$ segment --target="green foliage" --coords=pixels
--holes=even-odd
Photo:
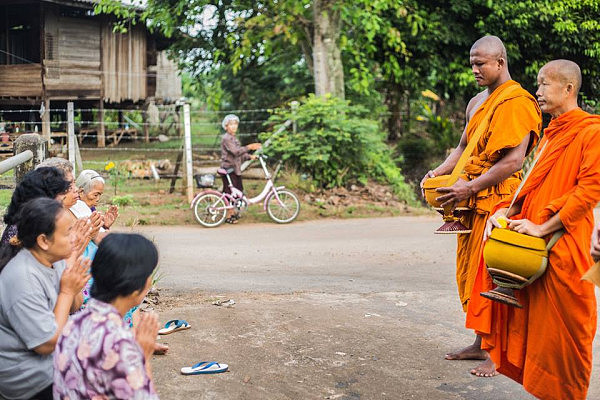
[[[134,198],[132,194],[128,194],[126,195],[118,196],[114,196],[111,201],[112,204],[117,206],[122,207],[135,204]]]
[[[348,102],[334,97],[320,98],[310,94],[295,111],[288,109],[280,109],[269,120],[276,128],[289,119],[295,119],[297,126],[297,133],[286,131],[271,138],[272,144],[264,149],[266,153],[280,158],[300,171],[310,174],[315,184],[327,188],[342,186],[353,180],[366,184],[370,177],[393,185],[396,194],[404,201],[414,201],[410,187],[406,184],[400,171],[392,160],[390,151],[383,141],[383,136],[376,122],[368,118],[368,111],[362,107],[352,105]],[[266,140],[270,134],[262,134],[262,140]]]

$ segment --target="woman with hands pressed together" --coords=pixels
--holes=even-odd
[[[156,315],[152,313],[142,313],[134,331],[122,320],[128,310],[142,302],[152,284],[152,274],[158,262],[158,252],[153,243],[141,235],[133,234],[109,234],[101,242],[92,264],[92,275],[94,279],[91,291],[92,296],[86,308],[72,317],[63,330],[63,335],[59,340],[54,360],[54,399],[99,398],[124,399],[158,399],[153,385],[150,359],[155,348],[155,340],[159,327]]]
[[[88,278],[89,261],[82,261],[81,253],[87,244],[84,240],[75,240],[77,236],[89,235],[90,225],[83,221],[74,226],[60,202],[47,198],[38,198],[28,202],[22,206],[17,224],[18,234],[11,243],[4,243],[0,249],[0,395],[8,399],[52,399],[52,384],[53,378],[52,355],[59,337],[71,311],[78,309],[82,301],[81,291]]]

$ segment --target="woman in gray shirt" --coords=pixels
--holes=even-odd
[[[77,259],[82,244],[74,245],[71,234],[72,222],[62,205],[56,200],[45,198],[37,198],[26,203],[22,208],[20,217],[17,223],[18,234],[15,240],[0,247],[0,396],[9,399],[52,399],[53,365],[52,355],[59,336],[71,311],[77,307],[76,299],[89,278],[89,263]]]

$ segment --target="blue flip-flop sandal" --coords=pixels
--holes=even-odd
[[[228,365],[226,364],[214,362],[200,362],[191,367],[185,367],[181,369],[181,374],[186,375],[211,374],[220,373],[224,372],[228,370]]]
[[[175,319],[177,320],[171,320],[166,323],[164,327],[158,331],[159,336],[160,335],[166,335],[176,331],[183,330],[191,328],[191,326],[187,321],[183,320],[179,320]]]

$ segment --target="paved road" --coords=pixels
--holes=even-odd
[[[444,352],[468,344],[472,337],[463,327],[464,317],[457,300],[454,273],[455,237],[432,234],[439,223],[438,218],[420,217],[315,221],[281,226],[273,224],[242,224],[209,229],[198,227],[143,227],[138,230],[155,239],[160,249],[163,278],[161,284],[169,305],[160,316],[183,315],[203,327],[189,334],[170,337],[171,355],[155,359],[157,385],[166,398],[183,398],[191,394],[206,398],[295,398],[490,399],[531,399],[520,386],[503,377],[491,379],[474,378],[466,372],[475,363],[469,362],[449,362],[442,360]],[[194,346],[217,357],[224,357],[237,367],[226,377],[200,381],[178,376],[173,368],[173,360],[184,363],[194,361]],[[600,399],[600,359],[596,356],[589,399]],[[218,295],[235,298],[238,303],[233,309],[211,306],[209,301]],[[261,359],[259,367],[247,364]],[[594,353],[600,355],[597,344]]]

